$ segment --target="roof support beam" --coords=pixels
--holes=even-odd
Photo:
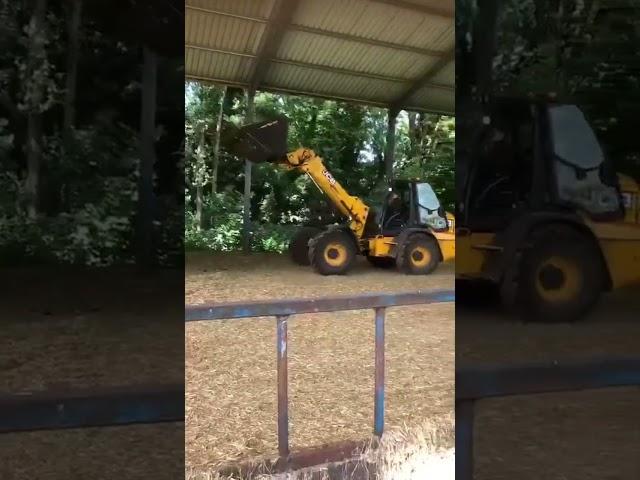
[[[358,98],[337,94],[333,94],[318,92],[312,92],[289,88],[264,84],[258,90],[278,94],[302,96],[332,101],[340,101],[369,106],[373,106],[383,108],[388,108],[388,104],[374,99],[362,98]],[[184,78],[188,81],[198,82],[204,84],[225,85],[246,89],[249,87],[247,83],[239,81],[221,78],[209,77],[203,77],[191,74],[186,74]],[[406,105],[403,110],[430,113],[452,116],[454,112],[446,109],[428,108],[417,105]]]
[[[313,34],[359,43],[366,45],[392,49],[399,51],[409,52],[432,57],[442,57],[446,52],[407,45],[402,45],[390,42],[356,36],[349,34],[310,27],[296,24],[291,24],[290,30]]]
[[[398,83],[408,84],[412,80],[407,78],[389,76],[380,74],[350,70],[326,65],[309,63],[275,58],[271,58],[268,62],[272,63],[312,69],[351,76],[383,81]],[[185,48],[226,55],[230,55],[243,58],[254,59],[256,55],[246,53],[199,46],[186,43]],[[425,84],[432,88],[452,91],[453,87],[445,85],[433,84]]]
[[[452,61],[455,59],[455,48],[452,48],[448,53],[434,64],[399,96],[391,103],[390,108],[401,109],[403,105],[408,101],[413,94],[423,87],[430,86],[429,82]]]
[[[368,0],[377,3],[386,4],[420,13],[426,14],[432,16],[436,16],[448,19],[454,18],[455,14],[449,9],[445,9],[416,3],[406,0]]]
[[[267,23],[268,19],[264,18],[242,15],[224,11],[214,9],[198,7],[193,6],[189,5],[185,5],[185,10],[191,10],[196,12],[227,17],[242,20],[254,22],[259,23]]]
[[[293,23],[287,28],[290,30],[343,40],[373,46],[407,52],[434,57],[440,57],[447,53],[441,51],[383,41],[371,38],[366,38],[350,34],[327,30]],[[264,18],[246,16],[222,11],[191,6],[187,5],[186,9],[202,13],[249,21],[256,23],[266,24],[268,20]]]
[[[252,69],[250,84],[252,90],[256,90],[265,77],[269,66],[269,60],[276,55],[281,43],[286,29],[289,25],[300,0],[276,0],[271,15],[264,32],[258,50],[256,60]]]

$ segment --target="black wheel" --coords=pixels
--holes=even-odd
[[[293,237],[289,245],[289,254],[294,262],[299,265],[309,265],[309,241],[323,230],[319,228],[313,227],[301,227]]]
[[[561,227],[548,229],[533,235],[532,247],[524,254],[518,276],[518,286],[515,306],[526,320],[546,323],[573,322],[582,318],[595,306],[605,286],[606,274],[599,252],[592,240],[585,235],[568,228]]]
[[[370,264],[377,268],[387,269],[395,267],[395,259],[391,257],[378,257],[368,256],[366,257]]]
[[[425,235],[414,235],[408,239],[402,248],[396,260],[397,265],[400,270],[408,274],[417,275],[423,275],[432,273],[436,268],[440,262],[441,257],[439,248],[435,238]]]
[[[346,273],[353,264],[357,252],[355,243],[353,239],[348,233],[341,230],[327,230],[319,234],[310,241],[309,256],[309,261],[316,271],[323,275],[338,275]]]

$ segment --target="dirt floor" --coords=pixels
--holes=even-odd
[[[2,288],[0,336],[4,342],[0,354],[0,391],[38,390],[142,383],[181,382],[183,377],[182,362],[183,344],[181,339],[184,329],[181,294],[183,278],[179,270],[142,273],[132,269],[54,270],[24,268],[20,269],[3,269],[1,276]]]
[[[48,269],[34,268],[2,269],[0,276],[2,295],[0,302],[0,396],[5,393],[131,385],[183,382],[183,276],[181,270],[147,273],[141,273],[132,269],[96,269],[90,270]],[[91,478],[96,480],[117,478],[138,479],[147,478],[168,479],[177,478],[184,473],[182,444],[184,437],[183,424],[165,424],[9,434],[0,435],[0,479],[18,479]]]
[[[484,400],[478,403],[475,430],[476,478],[480,480],[535,479],[565,480],[606,479],[640,479],[640,461],[637,453],[640,449],[640,387],[515,397]],[[456,368],[471,364],[491,363],[514,364],[573,360],[578,361],[606,355],[637,357],[640,353],[640,297],[636,288],[605,296],[596,311],[583,322],[572,325],[539,325],[518,323],[495,307],[471,310],[456,306]]]
[[[222,462],[276,452],[276,402],[275,323],[272,319],[192,323],[186,327],[186,462],[192,467],[206,467]],[[293,316],[289,324],[289,356],[291,437],[293,449],[331,442],[366,438],[372,431],[373,398],[373,311]],[[357,294],[361,293],[414,291],[420,289],[453,287],[453,267],[445,265],[429,277],[414,277],[372,268],[365,260],[349,275],[341,277],[325,277],[315,274],[310,268],[293,265],[287,257],[270,255],[194,255],[188,258],[186,273],[186,303],[193,304],[215,302]],[[454,330],[454,304],[389,309],[387,319],[387,427],[398,426],[449,414],[453,411]]]

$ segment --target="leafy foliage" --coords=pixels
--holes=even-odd
[[[479,81],[480,71],[469,72],[469,64],[476,67],[486,61],[490,62],[492,93],[513,95],[544,94],[552,93],[562,100],[580,105],[588,114],[608,152],[613,158],[619,171],[640,177],[640,140],[633,131],[640,108],[639,70],[640,24],[640,5],[634,0],[510,0],[499,2],[500,8],[496,9],[495,29],[481,23],[488,20],[480,15],[481,9],[489,9],[496,1],[477,2],[465,0],[457,3],[457,32],[458,64],[462,66],[462,73],[458,73],[457,89],[463,93],[473,92]],[[476,45],[494,45],[489,59],[481,58],[489,48],[473,50]],[[460,130],[465,141],[472,137],[466,131]],[[490,42],[486,42],[486,36],[494,36]]]
[[[101,23],[95,4],[85,2],[78,34],[80,48],[77,59],[78,76],[74,102],[65,103],[70,97],[65,89],[69,65],[69,10],[75,2],[33,2],[0,0],[0,38],[4,47],[0,53],[0,232],[0,261],[4,264],[38,263],[43,262],[97,266],[134,262],[134,228],[138,211],[140,92],[140,42],[132,37],[124,38]],[[172,120],[164,107],[175,99],[159,94],[157,142],[159,146],[156,173],[153,244],[148,246],[162,264],[174,263],[183,253],[183,243],[177,241],[183,230],[182,186],[170,185],[166,179],[176,174],[165,167],[176,165],[176,139],[167,134]],[[76,113],[72,128],[65,130],[66,107],[70,105]],[[160,58],[159,70],[173,68],[168,59]],[[41,5],[48,7],[42,16],[37,14]]]

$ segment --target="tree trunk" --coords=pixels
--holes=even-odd
[[[423,137],[426,141],[426,145],[424,148],[425,154],[423,158],[424,161],[423,166],[426,166],[426,163],[433,160],[438,147],[438,133],[443,117],[439,115],[433,119],[433,123],[429,123],[424,132]]]
[[[409,137],[410,141],[410,156],[415,155],[419,150],[418,145],[420,137],[419,133],[418,118],[418,114],[415,112],[408,112]]]
[[[203,187],[200,183],[196,187],[196,200],[195,198],[196,209],[195,213],[196,227],[197,231],[201,231],[203,222]]]
[[[220,149],[220,142],[222,125],[224,114],[225,99],[227,91],[226,85],[223,89],[220,101],[220,109],[216,123],[216,127],[214,147],[212,163],[212,193],[214,196],[217,192],[217,184],[218,172]]]
[[[556,13],[554,34],[556,35],[556,67],[556,83],[558,87],[556,92],[562,99],[568,94],[567,81],[566,83],[567,78],[565,70],[565,42],[563,29],[564,11],[564,6],[561,0],[558,4]]]
[[[200,130],[199,145],[196,154],[196,160],[198,168],[198,172],[196,176],[196,210],[195,214],[196,218],[196,227],[199,232],[203,229],[203,195],[204,185],[202,173],[205,167],[204,149],[205,143],[205,135],[206,133],[204,125],[201,131]]]
[[[75,124],[77,80],[77,76],[79,57],[79,47],[82,4],[83,0],[70,0],[67,4],[67,48],[65,93],[63,105],[63,118],[61,156],[52,163],[47,174],[50,184],[49,201],[49,212],[55,214],[66,210],[68,201],[65,194],[66,188],[65,177],[61,174],[60,164],[72,149],[73,131]]]
[[[493,61],[495,53],[495,48],[496,30],[498,14],[498,0],[486,0],[479,3],[479,13],[475,20],[473,31],[473,55],[475,67],[475,84],[479,98],[484,101],[492,92],[493,80]]]
[[[251,161],[245,160],[245,172],[244,195],[243,222],[243,251],[248,254],[251,250],[251,187],[252,165]],[[247,104],[246,123],[252,123],[254,120],[254,103],[255,91],[252,90],[247,92]]]
[[[387,127],[385,153],[384,157],[385,165],[385,173],[388,184],[391,185],[393,180],[393,170],[395,147],[395,139],[396,121],[398,112],[390,109],[388,112]]]
[[[65,148],[67,149],[71,140],[72,132],[75,125],[75,113],[76,92],[77,76],[79,53],[79,41],[81,20],[82,0],[73,0],[69,2],[70,10],[67,25],[68,40],[67,61],[66,90],[64,104],[64,110],[63,131]]]
[[[154,204],[153,177],[155,159],[156,98],[157,80],[157,54],[144,46],[142,73],[142,97],[140,135],[140,165],[138,189],[137,256],[138,264],[143,267],[149,267],[154,263],[155,257],[153,245],[153,208]]]
[[[25,183],[26,210],[29,218],[34,219],[39,215],[40,174],[42,159],[42,138],[43,134],[42,123],[42,115],[40,111],[40,105],[43,99],[43,85],[41,80],[37,78],[37,73],[45,57],[45,38],[44,24],[47,4],[46,0],[35,0],[31,20],[34,33],[30,40],[28,66],[29,78],[32,83],[30,91],[31,95],[29,109],[27,117],[27,140],[26,145],[27,167],[27,175]]]
[[[487,0],[477,3],[479,10],[477,15],[472,16],[466,32],[459,28],[456,29],[456,66],[461,66],[457,69],[456,86],[456,134],[455,151],[456,167],[455,171],[456,181],[456,198],[462,199],[464,194],[463,187],[465,185],[469,162],[480,130],[477,125],[481,125],[483,112],[482,103],[492,91],[493,83],[493,63],[495,48],[496,31],[498,16],[498,0]],[[469,32],[471,39],[466,39]]]

